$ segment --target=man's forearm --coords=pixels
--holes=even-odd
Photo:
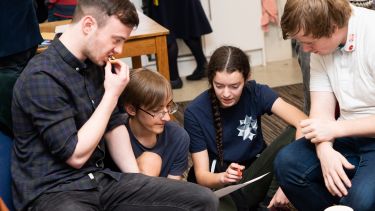
[[[106,128],[111,115],[117,103],[117,98],[104,94],[102,100],[92,115],[89,119],[78,131],[78,141],[75,149],[71,157],[67,161],[68,164],[75,168],[81,168],[86,162],[90,157],[93,152],[97,146],[103,135]]]

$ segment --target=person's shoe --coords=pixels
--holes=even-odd
[[[201,68],[196,68],[192,74],[186,77],[186,79],[192,81],[196,80],[200,80],[201,78],[205,77],[205,69]]]
[[[183,84],[182,80],[180,79],[182,78],[177,78],[179,79],[173,80],[170,81],[171,85],[171,88],[174,89],[178,89],[182,88]]]

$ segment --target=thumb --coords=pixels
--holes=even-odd
[[[106,77],[107,75],[111,74],[111,63],[108,61],[107,60],[105,67],[104,66],[105,72]]]
[[[269,209],[273,207],[275,198],[274,196],[267,207]]]

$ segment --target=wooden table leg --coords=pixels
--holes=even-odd
[[[140,68],[142,67],[141,56],[133,56],[135,57],[131,57],[132,61],[132,65],[133,69]]]
[[[168,57],[167,49],[166,36],[159,36],[155,38],[156,46],[156,51],[155,56],[156,54],[156,60],[157,68],[160,74],[164,76],[167,80],[170,80],[169,70]]]

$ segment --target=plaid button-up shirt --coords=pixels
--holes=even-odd
[[[103,83],[104,79],[104,69],[88,61],[83,63],[71,54],[57,38],[50,47],[43,53],[34,57],[29,63],[15,84],[13,98],[12,108],[15,142],[12,164],[13,192],[15,206],[17,210],[25,209],[32,201],[42,193],[71,190],[85,190],[95,188],[96,184],[91,179],[88,174],[101,171],[118,180],[121,173],[111,172],[103,167],[104,151],[105,147],[104,140],[101,140],[98,146],[84,166],[78,170],[66,164],[66,160],[72,155],[78,141],[77,132],[91,116],[101,100],[104,93]],[[117,109],[112,114],[106,131],[123,124],[124,119]]]

